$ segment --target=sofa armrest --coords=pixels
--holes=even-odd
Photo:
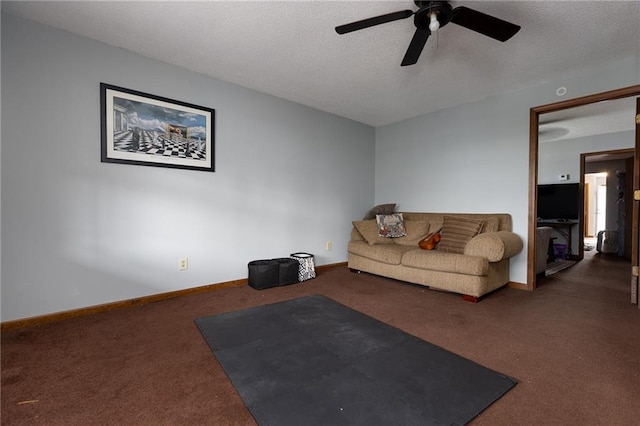
[[[469,255],[478,256],[486,258],[491,262],[497,262],[511,257],[519,253],[523,248],[523,240],[516,234],[509,231],[499,231],[480,234],[471,239],[465,247],[464,254]]]

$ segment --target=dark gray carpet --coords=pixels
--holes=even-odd
[[[197,319],[196,324],[258,424],[262,426],[309,425],[455,425],[467,423],[514,386],[516,381],[320,295],[315,295],[269,305]]]

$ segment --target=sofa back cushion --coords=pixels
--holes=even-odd
[[[379,229],[375,220],[370,220],[366,221],[353,221],[353,226],[351,234],[351,240],[357,241],[362,239],[370,245],[383,244],[397,244],[403,246],[418,246],[418,242],[430,232],[430,222],[426,221],[404,221],[406,232],[406,236],[394,238],[383,237],[379,235]]]
[[[379,236],[379,230],[378,225],[375,219],[373,220],[352,221],[353,225],[358,232],[362,237],[369,245],[384,244],[394,244],[393,238],[388,238]]]
[[[395,238],[393,239],[394,243],[405,246],[418,246],[419,241],[423,238],[429,233],[430,223],[426,221],[405,220],[404,222],[406,235],[402,237]]]
[[[494,216],[495,217],[491,217],[483,219],[484,223],[484,224],[480,232],[481,233],[495,232],[499,231],[499,218]]]
[[[497,231],[512,231],[512,219],[510,214],[506,213],[443,213],[421,212],[402,212],[405,220],[425,220],[431,222],[431,232],[436,231],[442,224],[444,216],[460,217],[485,221],[486,224],[482,232],[494,232],[495,222],[497,218]]]

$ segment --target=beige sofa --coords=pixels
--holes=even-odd
[[[523,243],[520,237],[512,231],[512,220],[510,214],[465,214],[402,212],[407,235],[399,238],[385,238],[377,235],[377,226],[374,220],[355,221],[348,247],[348,267],[354,272],[366,272],[433,288],[462,294],[465,299],[475,302],[482,296],[509,283],[509,258],[519,253],[523,248]],[[462,253],[445,252],[445,245],[432,250],[421,249],[417,244],[427,233],[442,229],[443,240],[440,245],[444,243],[445,232],[452,227],[443,228],[444,224],[451,223],[458,218],[482,221],[481,231],[462,246]]]

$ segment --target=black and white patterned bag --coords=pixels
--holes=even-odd
[[[316,277],[314,258],[312,254],[301,252],[297,253],[293,253],[289,256],[299,262],[299,268],[298,277],[300,282],[308,280]]]

